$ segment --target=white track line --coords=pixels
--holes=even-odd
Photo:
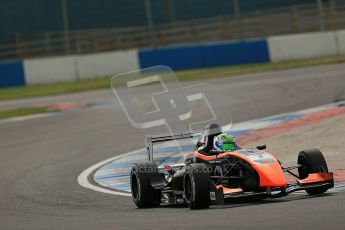
[[[88,179],[89,175],[95,170],[103,165],[120,158],[124,157],[133,153],[134,152],[139,151],[137,150],[131,152],[124,154],[123,154],[113,157],[107,159],[91,166],[83,171],[78,177],[78,183],[83,187],[96,191],[108,194],[126,196],[131,196],[131,194],[130,193],[115,191],[108,189],[103,188],[95,185],[91,183],[90,182]]]

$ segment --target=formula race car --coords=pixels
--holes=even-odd
[[[213,139],[221,133],[221,128],[214,123],[205,128],[201,135],[191,134],[181,134],[161,136],[147,136],[146,140],[149,162],[137,163],[131,168],[130,183],[133,201],[138,208],[154,207],[163,204],[186,204],[192,209],[208,208],[212,204],[223,204],[229,198],[255,196],[265,198],[275,198],[285,196],[294,191],[304,190],[310,195],[322,194],[334,186],[333,173],[329,172],[324,156],[318,149],[303,150],[298,154],[297,165],[288,167],[283,167],[280,162],[272,155],[265,151],[266,145],[257,146],[256,149],[248,149],[238,146],[233,151],[218,151],[213,149]],[[184,163],[157,166],[153,158],[153,147],[154,143],[190,138],[195,138],[199,136],[195,150],[185,155]],[[286,173],[296,178],[292,183],[287,181]]]

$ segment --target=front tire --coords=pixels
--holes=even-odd
[[[313,173],[317,173],[324,172],[328,173],[328,167],[324,157],[322,153],[319,149],[313,148],[315,149],[309,149],[301,151],[298,156],[298,164],[303,166],[298,169],[298,171],[300,179],[304,179],[308,177],[309,174]],[[306,189],[306,192],[310,195],[318,195],[323,193],[327,191],[329,187],[317,187],[319,188],[314,188]]]
[[[207,166],[201,163],[194,163],[196,164],[191,164],[186,167],[186,172],[184,178],[184,194],[186,202],[191,209],[199,209],[208,208],[210,204],[210,178]]]
[[[147,162],[143,163],[136,163],[132,168],[130,176],[130,182],[132,194],[132,198],[134,202],[138,208],[143,208],[156,207],[160,205],[161,201],[161,190],[153,189],[150,183],[150,178],[154,177],[159,176],[158,168],[156,164],[151,162]]]

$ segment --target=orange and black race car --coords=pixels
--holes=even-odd
[[[333,173],[329,171],[324,156],[318,149],[303,150],[298,154],[297,165],[289,167],[283,167],[280,162],[271,154],[265,151],[266,145],[261,145],[254,149],[248,149],[238,146],[232,151],[220,151],[213,150],[213,138],[221,132],[220,126],[214,124],[208,125],[199,137],[195,150],[185,155],[185,163],[158,166],[153,160],[153,144],[167,141],[190,138],[195,138],[196,134],[184,134],[150,137],[146,138],[149,162],[137,163],[131,169],[130,180],[133,202],[140,208],[154,207],[163,204],[186,204],[192,209],[207,208],[213,204],[223,204],[229,198],[255,196],[265,198],[275,198],[285,196],[294,191],[304,190],[311,195],[321,194],[334,186]],[[288,182],[286,174],[290,174],[297,179],[292,182]]]

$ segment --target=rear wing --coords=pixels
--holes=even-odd
[[[145,138],[145,145],[148,152],[148,159],[149,161],[153,161],[153,149],[154,143],[160,143],[173,140],[185,139],[190,138],[194,138],[200,136],[200,134],[198,133],[180,133],[182,134],[163,135],[157,135],[155,136],[151,135],[147,135]]]

